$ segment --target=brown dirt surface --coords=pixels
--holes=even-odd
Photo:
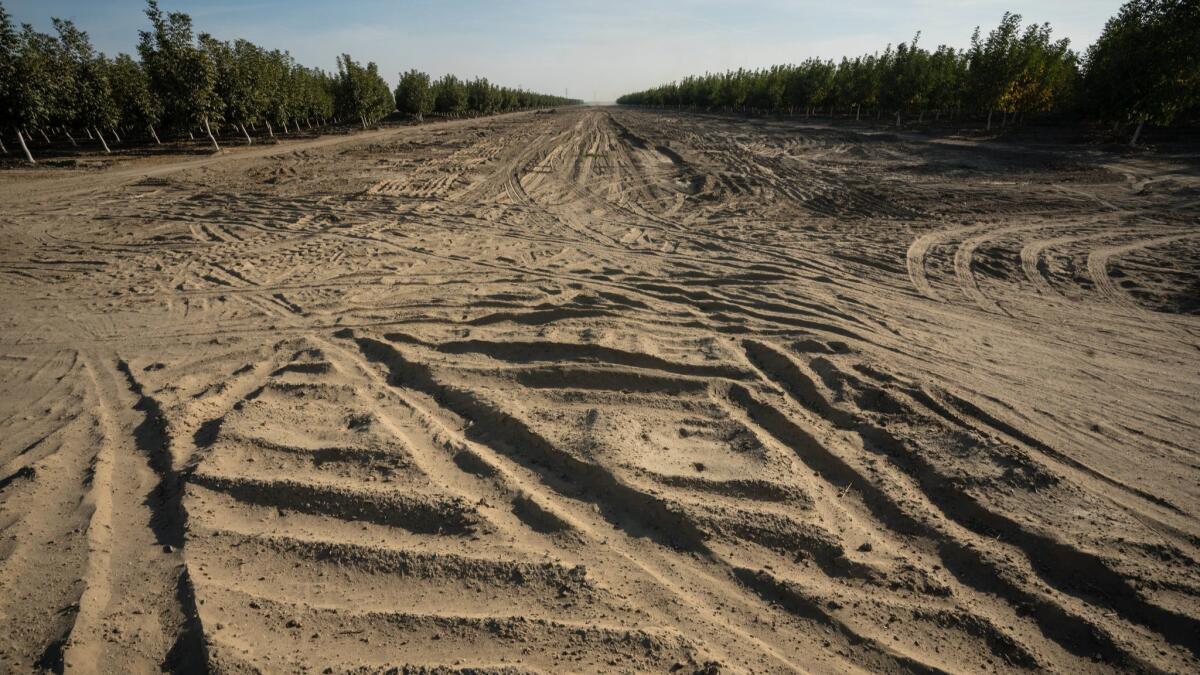
[[[0,670],[283,672],[1197,672],[1200,662],[1200,174],[1194,153],[1120,153],[1094,147],[913,136],[817,125],[595,107],[397,128],[192,158],[131,161],[103,170],[7,171],[0,182]]]

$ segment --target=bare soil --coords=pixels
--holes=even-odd
[[[5,171],[0,185],[0,670],[416,672],[1197,671],[1200,661],[1200,162],[1188,152],[1121,153],[1093,146],[926,137],[777,121],[751,121],[606,108],[582,108],[381,130],[186,158],[125,159],[104,170]]]

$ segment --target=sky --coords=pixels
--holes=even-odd
[[[1050,22],[1056,37],[1066,37],[1080,51],[1097,38],[1105,22],[1123,2],[1115,0],[520,0],[159,0],[163,10],[189,12],[197,29],[224,39],[245,38],[267,48],[288,49],[301,64],[333,71],[337,55],[346,52],[358,61],[379,63],[381,73],[394,85],[400,71],[415,67],[436,77],[448,72],[464,77],[483,76],[496,83],[593,101],[611,101],[620,95],[698,73],[798,62],[810,57],[837,58],[882,50],[887,44],[908,41],[920,30],[922,45],[967,47],[973,27],[993,28],[1006,10],[1023,15],[1026,22]],[[52,16],[73,20],[104,53],[135,52],[138,30],[145,27],[144,0],[0,0],[16,21],[50,32]]]

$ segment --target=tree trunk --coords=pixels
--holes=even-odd
[[[113,154],[113,151],[108,149],[108,143],[104,140],[104,136],[101,132],[98,126],[91,130],[96,132],[96,138],[100,138],[100,144],[103,149],[104,147],[104,154],[111,155]]]
[[[216,151],[219,152],[221,149],[215,137],[214,137],[207,117],[204,117],[204,123],[206,132]]]
[[[285,120],[284,118],[282,122],[283,128],[283,132],[286,134],[290,133],[289,129],[286,118]]]
[[[273,129],[269,121],[270,120],[265,120],[265,124],[268,130],[270,138],[274,139],[275,137],[274,132],[273,134]]]
[[[50,144],[50,140],[47,135],[44,129],[40,128],[38,130],[41,135],[43,136],[44,142],[48,145]]]
[[[156,144],[161,145],[161,141],[158,136],[152,124],[148,126],[149,130],[152,136],[156,142]]]
[[[362,123],[363,130],[367,129],[367,121],[365,115],[360,114],[360,118]]]
[[[245,137],[248,146],[252,144],[252,140],[246,129],[244,123],[239,126]]]
[[[92,134],[92,132],[90,128],[85,127],[85,132],[87,133],[88,139],[89,141],[93,141],[95,140]]]
[[[110,130],[111,130],[116,142],[121,143],[122,141],[118,133],[116,128],[114,126],[110,126]]]
[[[989,109],[987,121],[987,130],[990,131],[992,127],[993,110]]]
[[[19,141],[29,163],[36,164],[36,163],[25,141],[25,139],[20,129],[18,127],[16,130]]]
[[[68,138],[73,147],[79,147],[68,128],[64,128],[64,133]]]
[[[1139,138],[1144,126],[1145,120],[1144,118],[1138,120],[1139,121],[1129,145],[1132,147],[1136,147]]]
[[[94,130],[106,154],[111,154],[111,151],[98,127],[97,126]]]
[[[856,106],[856,115],[855,120],[856,122],[860,121],[861,115],[861,106]]]
[[[1,151],[6,155],[10,154],[9,153],[6,147],[3,142],[2,137],[0,137],[0,151]]]
[[[923,123],[924,110],[922,109],[919,113],[919,117],[918,121],[919,123]]]
[[[195,141],[193,140],[195,140],[193,132],[190,128],[188,131],[189,136],[189,140]]]
[[[896,126],[898,129],[901,125],[901,112],[897,110],[896,115]]]

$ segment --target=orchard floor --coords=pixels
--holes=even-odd
[[[135,160],[102,170],[11,170],[0,177],[0,671],[375,671],[391,667],[516,672],[1197,671],[1200,654],[1200,165],[1197,155],[909,135],[812,124],[581,107],[401,128],[182,159]]]

